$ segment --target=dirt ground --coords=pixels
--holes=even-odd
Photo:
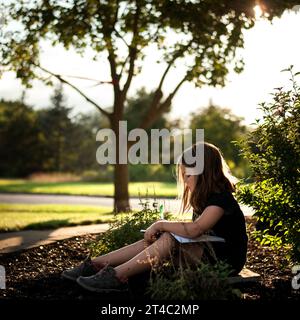
[[[75,283],[61,279],[60,275],[63,270],[78,264],[85,258],[88,253],[87,244],[95,240],[98,235],[85,235],[87,236],[76,237],[65,240],[59,241],[55,243],[13,253],[0,255],[0,265],[4,266],[6,270],[6,290],[0,290],[0,298],[5,300],[16,299],[60,300],[64,299],[95,300],[99,299],[99,294],[91,293],[81,288]],[[240,287],[244,300],[300,300],[300,290],[292,290],[291,281],[293,276],[291,272],[291,264],[285,259],[285,252],[260,245],[254,241],[250,239],[249,242],[247,263],[246,267],[261,274],[263,280],[259,283]],[[148,276],[147,274],[142,274],[131,279],[129,283],[130,287],[130,291],[126,298],[134,299],[143,297],[148,298],[144,293],[146,280]],[[113,296],[107,295],[104,298],[101,294],[101,300],[122,299],[122,294],[119,296],[114,293]]]

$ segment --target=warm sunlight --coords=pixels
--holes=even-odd
[[[263,11],[260,5],[256,5],[253,9],[255,14],[255,18],[257,19],[262,17],[263,13]]]

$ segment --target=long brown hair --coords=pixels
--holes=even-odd
[[[185,167],[195,167],[195,164],[187,164],[185,157],[188,149],[183,152],[179,158],[176,169],[178,193],[178,198],[181,199],[181,203],[180,212],[183,213],[192,207],[194,211],[199,216],[205,208],[208,198],[211,193],[218,193],[226,191],[233,192],[235,191],[235,184],[238,180],[231,175],[229,168],[224,159],[220,150],[212,144],[205,142],[198,142],[192,145],[192,156],[195,157],[196,153],[196,149],[199,144],[202,143],[204,148],[204,169],[202,173],[198,175],[196,185],[193,191],[191,193],[184,181],[184,174],[182,169],[182,165]]]

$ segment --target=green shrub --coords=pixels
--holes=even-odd
[[[100,255],[105,254],[112,251],[135,242],[143,238],[143,233],[139,230],[145,229],[160,218],[160,213],[158,204],[155,200],[151,205],[149,200],[147,199],[143,202],[141,199],[142,210],[135,212],[128,213],[124,214],[120,213],[115,216],[115,220],[110,226],[109,230],[102,235],[100,237],[96,242],[90,245],[91,252],[92,256]],[[165,218],[170,219],[169,213],[165,213]]]
[[[158,164],[130,164],[129,169],[130,181],[136,182],[141,181],[147,181],[174,182],[175,174],[175,166],[171,164],[170,165]]]
[[[150,282],[147,291],[153,299],[164,300],[217,300],[236,299],[240,297],[241,295],[240,291],[231,287],[227,281],[230,271],[229,266],[222,262],[212,265],[202,262],[193,268],[178,268],[176,271],[170,264],[166,264],[150,278]]]
[[[81,173],[81,179],[82,181],[95,182],[109,182],[113,181],[113,170],[114,170],[112,165],[103,166],[105,165],[101,166],[100,165],[98,170],[87,170]]]
[[[262,103],[261,108],[264,114],[262,121],[257,120],[257,126],[248,137],[239,143],[244,157],[250,161],[254,183],[238,188],[237,197],[241,202],[251,206],[255,211],[259,226],[253,235],[263,244],[274,246],[290,246],[290,258],[296,261],[300,261],[300,194],[299,190],[300,146],[300,89],[296,82],[294,77],[300,73],[294,74],[291,66],[290,68],[292,88],[289,90],[281,88],[276,89],[271,103]]]
[[[175,176],[175,166],[171,164],[170,165],[158,164],[144,165],[146,164],[129,164],[129,171],[130,181],[133,182],[157,181],[162,182],[174,182]],[[106,182],[112,182],[113,178],[114,169],[112,165],[104,165],[100,166],[98,170],[87,170],[81,173],[81,177],[82,181],[99,182],[97,181]]]

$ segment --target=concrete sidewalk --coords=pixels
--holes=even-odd
[[[94,225],[89,225],[70,227],[66,227],[53,230],[31,230],[16,232],[0,233],[0,254],[14,252],[19,250],[32,248],[37,246],[49,244],[60,240],[82,235],[89,234],[101,233],[107,231],[109,227],[109,224],[96,224]]]
[[[35,194],[26,194],[0,193],[0,203],[10,204],[8,203],[14,204],[18,203],[23,204],[49,204],[84,205],[99,206],[108,207],[112,210],[114,202],[113,197],[93,196],[65,195],[57,195]],[[173,198],[157,198],[158,203],[163,203],[165,207],[165,211],[178,212],[180,205],[180,200]],[[142,209],[139,198],[129,197],[130,205],[133,209],[140,210]],[[245,216],[249,216],[253,215],[254,211],[253,209],[247,206],[240,204],[240,206]],[[148,198],[151,200],[151,197]]]

